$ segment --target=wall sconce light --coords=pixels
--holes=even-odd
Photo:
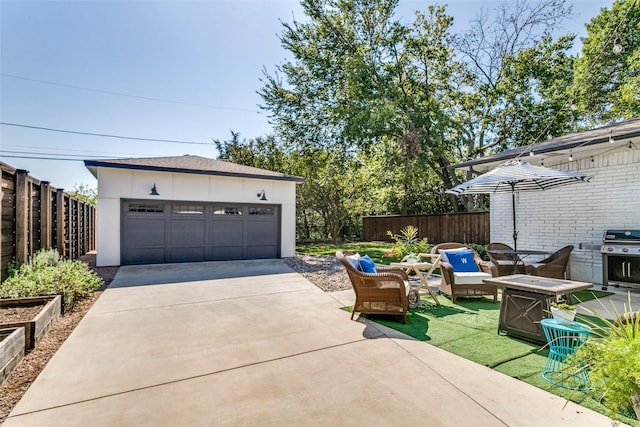
[[[612,129],[609,137],[609,143],[613,144],[614,143],[614,139],[612,135]]]
[[[571,149],[569,156],[569,161],[572,161],[573,159],[572,151]]]
[[[152,188],[149,195],[154,196],[158,196],[160,195],[157,190],[155,182]]]
[[[267,201],[266,195],[264,190],[260,191],[262,192],[257,193],[257,197],[262,201]]]

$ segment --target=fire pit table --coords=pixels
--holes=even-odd
[[[540,321],[544,318],[549,317],[550,304],[558,295],[566,295],[567,303],[571,303],[571,293],[592,288],[591,283],[518,274],[507,276],[495,277],[483,280],[487,284],[495,285],[503,288],[498,330],[498,334],[503,332],[509,335],[540,343],[547,343]]]

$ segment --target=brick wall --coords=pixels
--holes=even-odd
[[[600,244],[605,229],[640,229],[640,150],[623,147],[612,151],[590,157],[570,162],[565,157],[564,162],[553,163],[547,158],[544,166],[590,174],[595,176],[589,183],[580,183],[545,191],[516,193],[516,210],[518,231],[518,248],[554,250],[570,244],[575,246],[571,256],[568,271],[571,279],[602,284],[602,261],[600,252],[580,248],[580,243]],[[513,245],[511,194],[491,195],[491,240]]]

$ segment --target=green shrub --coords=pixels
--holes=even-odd
[[[418,239],[418,228],[414,226],[410,225],[400,231],[400,235],[394,235],[391,231],[387,231],[387,235],[395,241],[390,252],[385,256],[394,257],[401,259],[405,256],[411,253],[417,254],[424,253],[429,253],[431,249],[431,245],[429,245],[427,238]]]
[[[13,260],[8,263],[7,270],[7,277],[12,277],[16,275],[19,271],[22,265],[22,263],[18,261],[14,260]]]
[[[58,265],[62,259],[58,251],[54,249],[47,250],[41,250],[35,253],[32,257],[29,263],[33,269],[43,269],[47,267],[54,267]]]
[[[585,345],[581,346],[567,360],[572,369],[587,369],[592,385],[591,394],[608,408],[610,417],[614,418],[616,413],[633,417],[632,396],[640,396],[640,317],[631,307],[631,296],[628,292],[628,303],[624,307],[624,312],[621,316],[613,305],[613,311],[618,322],[612,322],[596,311],[586,308],[595,316],[595,321],[584,317],[579,320],[591,327],[591,336]],[[627,319],[623,322],[619,321],[623,318]]]
[[[0,285],[0,298],[17,298],[41,296],[59,294],[63,296],[65,309],[71,308],[80,300],[89,295],[103,284],[102,279],[98,276],[83,262],[63,260],[56,250],[44,250],[36,253],[28,264],[23,264],[15,274]]]
[[[488,261],[489,259],[487,251],[485,246],[473,243],[470,243],[466,245],[468,246],[475,250],[480,256],[483,260]]]

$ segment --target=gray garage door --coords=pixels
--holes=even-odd
[[[280,211],[277,205],[251,205],[227,203],[210,203],[155,201],[122,201],[122,231],[121,242],[122,264],[148,264],[153,263],[270,258],[280,257]]]

